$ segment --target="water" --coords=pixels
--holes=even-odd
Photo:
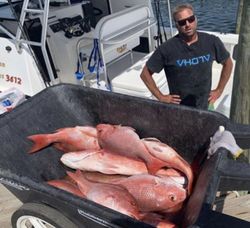
[[[177,5],[181,3],[189,3],[193,6],[198,19],[198,29],[201,30],[213,31],[225,33],[235,33],[237,19],[238,7],[240,0],[170,0],[171,10]],[[169,27],[168,11],[167,4],[167,0],[161,0],[160,3],[163,17],[164,25]],[[154,9],[154,3],[153,6]],[[174,22],[173,25],[174,27]]]

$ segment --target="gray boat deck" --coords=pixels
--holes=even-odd
[[[221,196],[216,199],[216,202],[214,206],[214,209],[221,212],[221,211],[225,214],[227,214],[250,222],[250,194],[245,195],[241,196],[238,196],[237,192],[229,192],[225,195]],[[0,183],[0,227],[9,228],[11,228],[11,214],[23,204],[2,185]]]

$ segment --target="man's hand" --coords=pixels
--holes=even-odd
[[[230,131],[225,130],[223,126],[220,126],[219,131],[218,129],[212,138],[211,136],[209,148],[208,150],[208,154],[207,158],[209,159],[218,149],[218,148],[222,147],[230,151],[230,152],[233,156],[235,160],[243,151],[237,144],[234,137]]]
[[[159,101],[167,103],[180,104],[181,100],[179,95],[162,95],[159,97]]]
[[[220,78],[217,86],[216,89],[211,91],[209,95],[209,100],[208,98],[209,103],[214,103],[221,95],[230,77],[232,71],[233,65],[233,63],[231,57],[228,57],[222,64],[222,69]]]
[[[216,90],[212,90],[209,95],[208,102],[211,103],[215,103],[215,102],[221,95],[223,91],[222,91],[218,89],[214,89]]]

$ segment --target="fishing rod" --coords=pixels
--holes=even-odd
[[[157,36],[155,38],[157,41],[157,45],[162,44],[163,42],[162,36],[161,29],[163,30],[163,34],[166,42],[167,38],[167,37],[165,28],[163,19],[162,12],[160,5],[160,2],[162,2],[166,3],[166,1],[156,0],[153,1],[154,5],[155,11],[157,23]],[[173,34],[172,22],[171,13],[171,9],[169,0],[168,0],[167,4],[168,6],[168,10],[169,20],[171,36],[172,38]]]
[[[155,10],[157,23],[157,36],[155,38],[157,41],[157,46],[158,46],[163,43],[162,38],[160,26],[160,18],[159,14],[160,16],[159,12],[160,8],[159,10],[159,1],[157,0],[155,0],[154,3]]]

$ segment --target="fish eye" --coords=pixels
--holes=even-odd
[[[169,199],[174,202],[175,200],[176,202],[176,196],[175,195],[171,195],[170,194]]]

